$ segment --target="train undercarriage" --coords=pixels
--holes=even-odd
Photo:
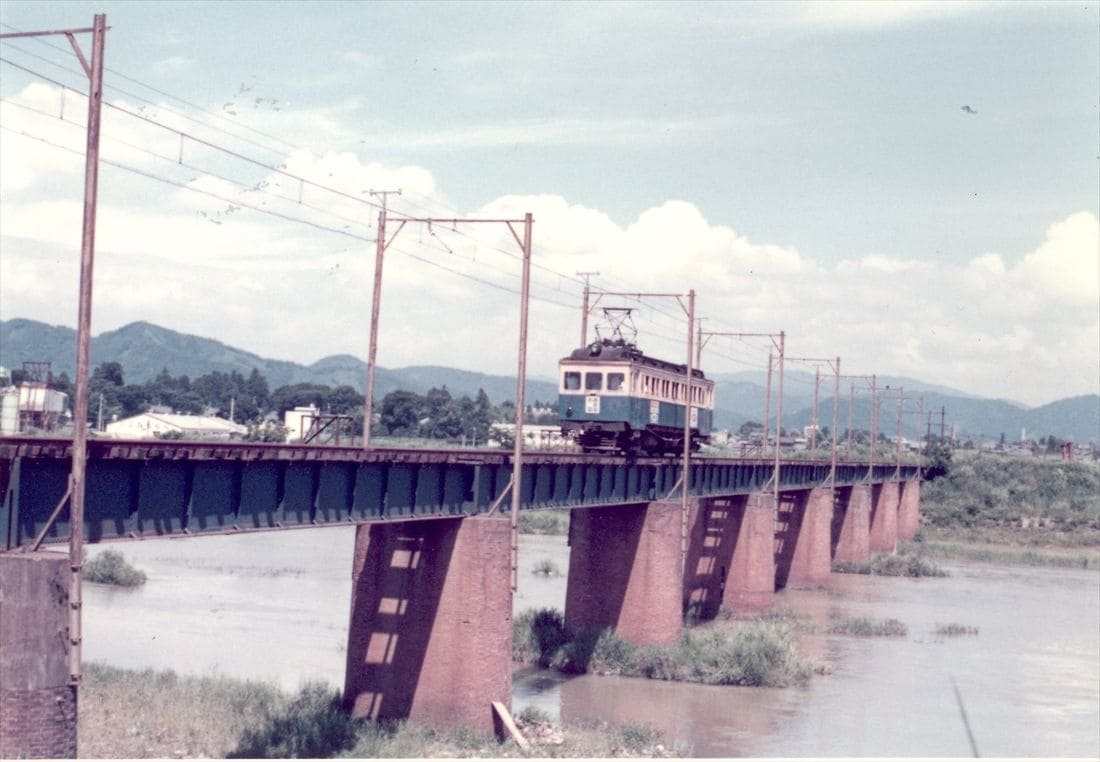
[[[572,438],[585,453],[610,453],[632,455],[672,455],[683,454],[684,430],[671,427],[650,425],[643,429],[635,429],[624,423],[592,424],[564,422],[563,434]],[[710,441],[693,428],[691,432],[691,451],[698,451],[701,445]]]

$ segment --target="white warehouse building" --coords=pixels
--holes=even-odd
[[[122,439],[152,439],[168,434],[179,435],[186,439],[239,439],[247,433],[247,427],[227,420],[211,416],[154,413],[149,412],[110,423],[106,427],[106,435]]]

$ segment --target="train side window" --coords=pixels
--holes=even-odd
[[[618,391],[622,389],[625,378],[625,374],[621,373],[608,373],[607,380],[607,389],[610,391]]]
[[[599,372],[589,372],[585,374],[585,389],[589,391],[597,391],[602,389],[603,381],[603,374]]]
[[[578,372],[565,372],[564,377],[564,388],[567,390],[579,390],[581,385],[581,374]]]

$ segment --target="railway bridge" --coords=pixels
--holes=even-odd
[[[499,507],[511,490],[512,454],[497,451],[378,449],[214,442],[89,440],[83,534],[91,543],[286,529],[356,523],[344,698],[354,715],[492,728],[490,701],[511,702],[512,575],[516,567],[514,527]],[[680,460],[527,451],[521,469],[519,510],[569,510],[570,560],[565,617],[568,630],[608,626],[636,644],[669,644],[680,640],[685,614],[712,618],[722,606],[741,612],[767,610],[777,588],[827,588],[832,561],[865,561],[917,533],[921,476],[916,465],[694,457],[685,482]],[[73,444],[63,439],[3,437],[0,445],[0,755],[75,756],[76,691],[70,676],[69,647],[79,647],[80,633],[70,631],[71,612],[81,604],[68,598],[69,556],[33,548],[69,539],[66,498]]]

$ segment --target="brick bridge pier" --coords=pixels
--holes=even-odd
[[[760,612],[770,608],[777,588],[827,589],[832,561],[866,562],[874,552],[893,552],[898,540],[914,537],[919,516],[919,481],[780,492],[778,508],[773,493],[693,499],[689,505],[686,563],[682,574],[682,506],[676,501],[574,509],[570,519],[570,556],[565,613],[565,626],[571,633],[587,627],[611,628],[636,645],[673,644],[681,639],[685,614],[712,619],[722,606],[737,612]],[[356,717],[405,718],[441,725],[459,724],[481,730],[492,729],[489,701],[511,705],[511,595],[509,587],[509,522],[491,516],[360,526],[356,539],[345,698]]]

